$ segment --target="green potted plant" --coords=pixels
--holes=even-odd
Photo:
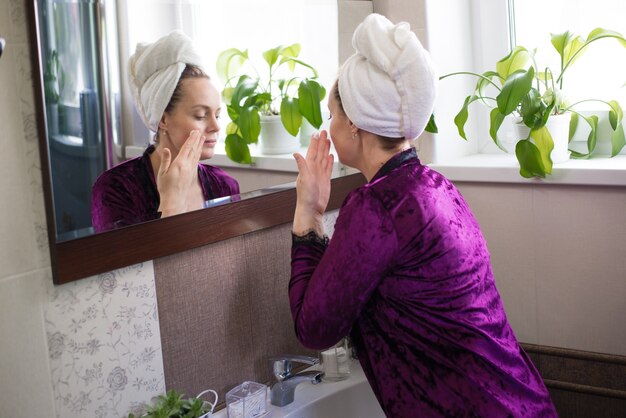
[[[471,72],[457,72],[444,75],[440,79],[462,74],[474,76],[478,78],[473,94],[466,97],[460,112],[456,115],[454,122],[461,137],[468,140],[464,129],[468,118],[468,108],[471,103],[478,102],[490,108],[490,125],[489,134],[497,146],[506,152],[498,136],[498,132],[506,117],[510,115],[515,117],[518,125],[526,127],[526,131],[521,134],[515,146],[515,153],[520,166],[520,173],[524,178],[544,177],[552,172],[553,160],[555,156],[555,142],[559,148],[556,132],[557,128],[549,125],[563,115],[566,126],[564,142],[560,152],[561,158],[564,153],[569,158],[568,144],[575,132],[581,119],[589,125],[590,131],[587,140],[588,151],[584,153],[571,151],[572,158],[589,158],[595,150],[597,138],[598,115],[584,116],[574,108],[579,104],[590,101],[598,101],[607,106],[609,113],[609,121],[612,131],[612,157],[618,154],[626,143],[622,122],[623,112],[619,102],[588,99],[570,104],[564,96],[564,74],[587,49],[590,44],[601,39],[614,38],[626,48],[626,40],[621,34],[614,31],[598,28],[591,31],[586,39],[569,32],[551,34],[551,42],[560,57],[560,68],[556,71],[538,66],[535,60],[535,52],[520,46],[515,47],[508,55],[497,62],[495,70],[479,74]],[[434,125],[426,129],[432,132],[437,129]],[[489,94],[495,90],[495,98]]]
[[[169,390],[166,394],[158,396],[155,405],[146,407],[145,413],[137,417],[132,413],[128,414],[128,418],[210,418],[217,401],[217,392],[210,390],[204,391],[195,398],[184,399],[184,394],[180,393],[175,390]],[[210,391],[215,397],[215,401],[212,403],[202,400],[201,396]]]
[[[217,60],[217,72],[224,85],[222,96],[231,120],[226,129],[225,148],[229,158],[237,163],[248,164],[252,162],[249,145],[258,143],[260,133],[262,140],[262,152],[271,153],[281,153],[281,145],[274,145],[274,149],[266,145],[277,136],[276,132],[263,134],[262,129],[272,125],[272,120],[282,126],[290,136],[287,140],[289,144],[284,152],[290,152],[300,147],[296,137],[304,119],[317,129],[321,126],[322,120],[320,103],[325,96],[325,89],[318,81],[318,71],[298,58],[301,49],[300,44],[296,43],[288,46],[277,46],[261,53],[268,69],[264,78],[251,63],[247,49],[242,51],[233,47],[221,52]],[[295,70],[304,70],[309,76],[299,75]]]
[[[52,50],[49,57],[46,61],[43,74],[47,121],[50,134],[55,134],[59,132],[59,118],[58,105],[60,97],[60,87],[61,81],[59,77],[60,71],[60,66],[57,52],[56,50]]]

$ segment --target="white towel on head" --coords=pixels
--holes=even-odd
[[[130,85],[138,111],[145,125],[155,133],[158,129],[158,125],[178,83],[181,75],[187,64],[195,65],[202,68],[202,60],[195,50],[191,39],[182,32],[177,30],[170,33],[151,44],[138,44],[134,53],[130,58],[129,63]]]
[[[382,15],[373,13],[367,16],[355,31],[352,41],[356,52],[346,60],[339,71],[338,84],[343,107],[350,120],[359,128],[385,137],[414,139],[422,133],[433,111],[436,94],[437,75],[429,54],[423,47],[406,22],[395,25]]]

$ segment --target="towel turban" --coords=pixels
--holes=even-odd
[[[138,44],[134,53],[130,58],[129,63],[130,85],[139,115],[146,126],[155,133],[158,129],[158,125],[179,81],[181,75],[187,64],[193,65],[202,68],[202,60],[195,50],[191,39],[181,31],[174,31],[150,44]]]
[[[385,137],[414,139],[422,133],[433,111],[436,94],[437,75],[429,54],[405,21],[395,25],[382,15],[373,13],[367,16],[355,31],[352,41],[355,52],[341,67],[338,78],[338,85],[343,107],[349,119],[359,128]]]

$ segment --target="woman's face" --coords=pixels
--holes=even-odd
[[[340,106],[332,91],[329,97],[328,106],[331,118],[329,129],[331,140],[337,152],[340,162],[351,167],[357,167],[355,165],[359,140],[353,137],[352,127],[349,119]]]
[[[219,121],[221,109],[221,99],[218,89],[206,78],[189,78],[181,81],[181,97],[170,112],[165,112],[159,128],[166,130],[167,135],[159,135],[159,146],[169,147],[174,159],[189,136],[192,130],[199,130],[205,139],[200,160],[209,159],[214,155],[214,149],[217,142],[220,128]]]

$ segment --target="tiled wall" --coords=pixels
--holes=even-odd
[[[153,275],[151,262],[57,287],[52,285],[36,128],[33,84],[24,0],[0,0],[0,36],[6,39],[6,47],[0,60],[0,212],[0,418],[48,417],[70,418],[123,416],[136,402],[148,401],[164,389],[164,382]]]
[[[0,188],[0,417],[45,416],[41,411],[54,411],[54,402],[51,388],[43,312],[43,304],[46,299],[44,283],[49,280],[45,225],[34,120],[33,92],[30,81],[30,67],[23,1],[0,0],[0,34],[7,42],[0,64]]]

